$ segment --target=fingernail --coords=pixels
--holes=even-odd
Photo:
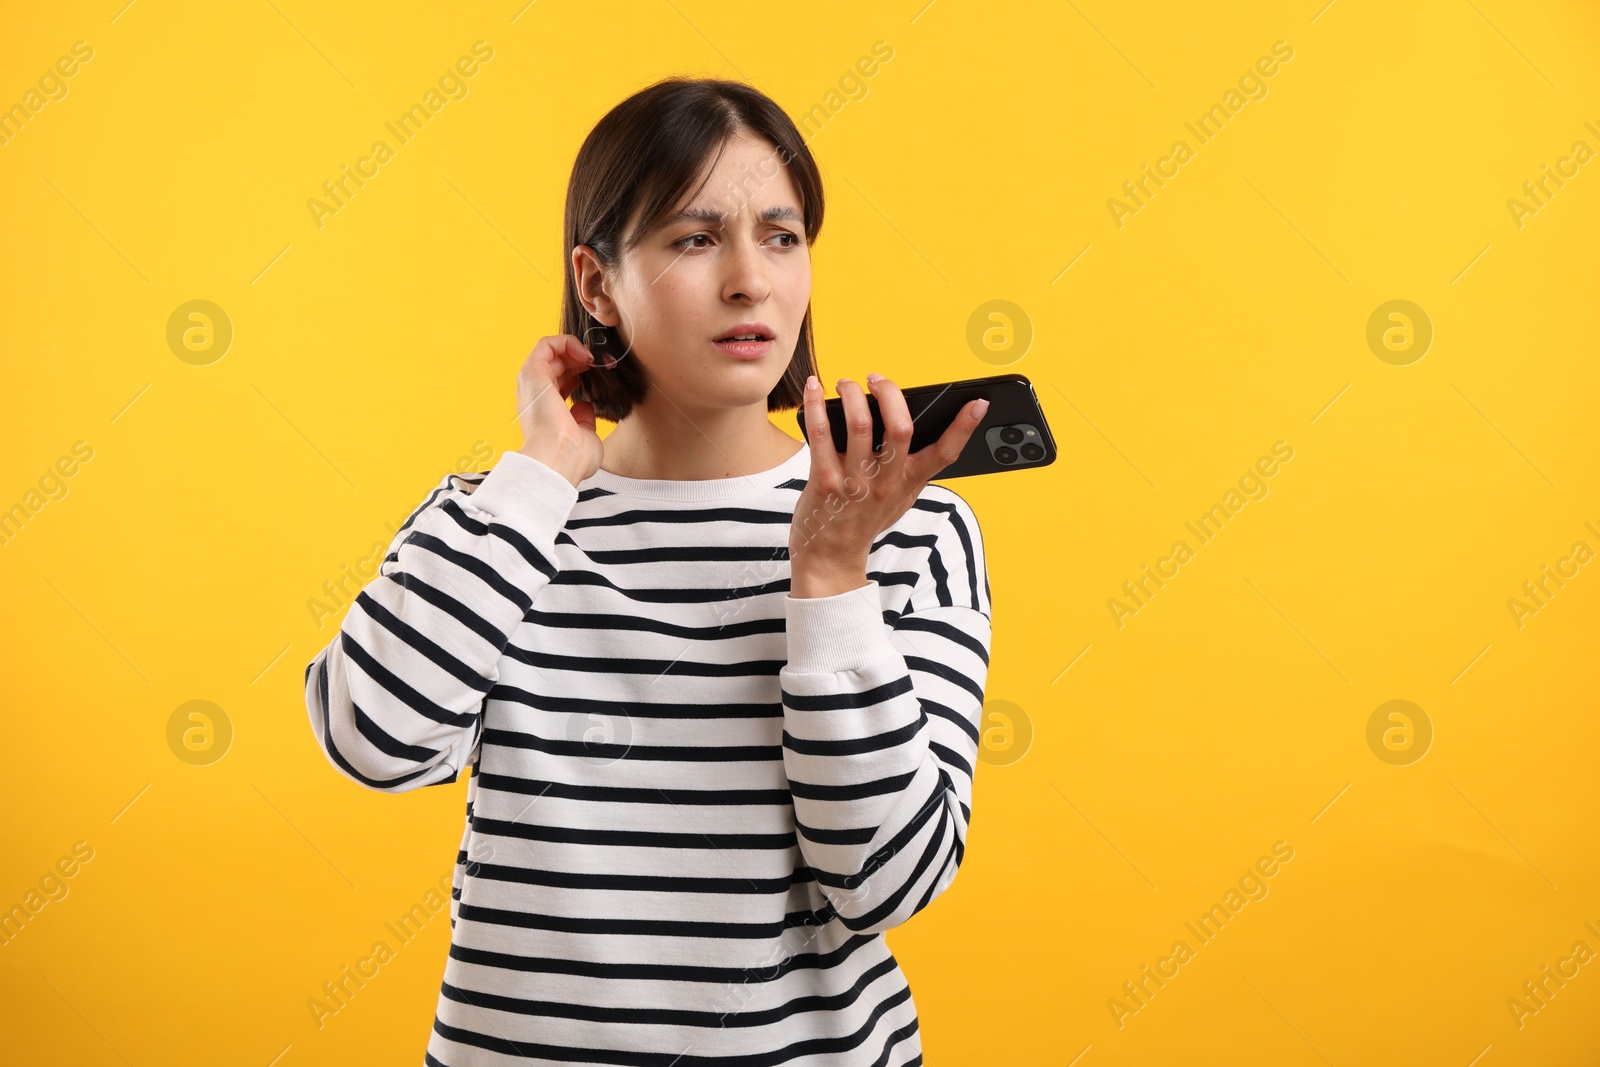
[[[974,415],[975,420],[981,421],[981,420],[988,410],[990,403],[988,399],[981,399],[976,403]]]
[[[820,383],[815,375],[809,375],[806,381],[805,389],[809,392],[820,390]]]
[[[875,382],[883,380],[883,376],[876,373],[869,373],[866,379],[870,382]]]

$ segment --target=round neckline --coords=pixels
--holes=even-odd
[[[643,479],[623,476],[598,468],[579,488],[599,488],[611,494],[652,499],[690,502],[727,499],[750,495],[781,486],[794,478],[806,478],[810,469],[810,451],[808,442],[802,441],[793,455],[774,467],[731,477],[710,479]]]

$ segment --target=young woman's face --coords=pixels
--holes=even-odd
[[[650,384],[684,411],[762,404],[792,361],[810,296],[811,276],[800,198],[775,146],[746,133],[729,141],[707,180],[696,194],[676,207],[678,216],[659,226],[623,257],[620,271],[611,288],[629,358],[640,360]],[[771,340],[752,349],[717,342],[733,333],[765,333]]]

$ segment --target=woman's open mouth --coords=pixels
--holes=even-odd
[[[762,322],[738,324],[712,342],[727,355],[741,359],[756,359],[765,356],[772,348],[775,338],[773,331]]]

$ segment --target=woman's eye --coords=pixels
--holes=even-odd
[[[708,245],[691,243],[702,239],[708,241],[712,238],[706,233],[695,233],[679,239],[673,243],[673,248],[682,246],[694,249],[703,249]],[[802,243],[799,236],[786,230],[774,235],[774,238],[787,239],[787,243],[782,243],[780,247],[790,249],[797,247]]]

